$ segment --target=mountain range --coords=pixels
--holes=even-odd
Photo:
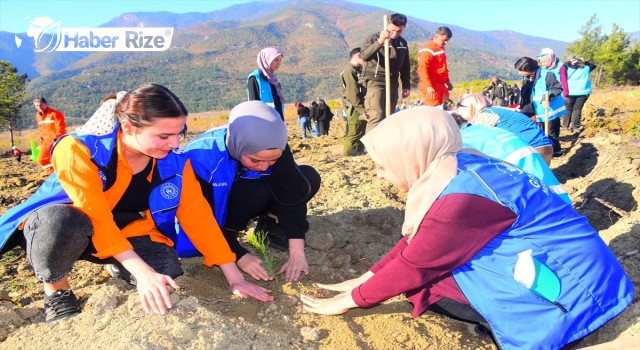
[[[348,50],[361,44],[365,37],[383,29],[383,16],[393,13],[381,8],[338,0],[301,0],[297,1],[266,1],[238,4],[214,12],[177,14],[166,12],[124,13],[100,27],[175,27],[170,49],[162,52],[34,52],[34,40],[25,33],[0,32],[0,60],[7,60],[29,76],[28,97],[46,96],[53,107],[61,111],[69,118],[84,119],[91,115],[103,96],[150,82],[166,85],[181,98],[190,112],[228,109],[246,98],[246,76],[257,68],[256,55],[263,47],[274,46],[283,51],[283,65],[276,75],[283,86],[287,102],[306,101],[321,96],[327,100],[340,97],[339,73],[348,61]],[[505,79],[517,79],[513,64],[520,56],[534,56],[542,47],[552,47],[561,58],[567,42],[530,36],[511,31],[473,31],[457,25],[431,22],[408,16],[408,24],[403,36],[415,50],[428,40],[439,26],[446,25],[453,31],[453,36],[446,48],[451,79],[453,84],[478,79],[489,79],[493,74]],[[28,104],[23,113],[31,115],[34,109]],[[20,48],[16,48],[16,36],[23,42]]]

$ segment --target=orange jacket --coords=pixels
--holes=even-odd
[[[50,144],[60,136],[66,133],[66,126],[63,114],[60,112],[49,107],[44,114],[36,111],[35,117],[42,143],[46,145]]]
[[[115,183],[107,190],[103,192],[103,183],[96,165],[92,162],[88,149],[78,140],[72,137],[66,137],[60,140],[53,152],[52,163],[61,185],[75,206],[88,215],[92,222],[94,230],[92,241],[97,251],[94,255],[99,258],[107,258],[133,248],[126,238],[138,236],[149,235],[152,241],[164,243],[173,247],[173,242],[158,230],[148,211],[143,219],[132,222],[120,231],[113,219],[112,211],[126,190],[132,178],[132,170],[124,158],[120,136],[118,136],[116,175]],[[194,245],[203,256],[205,266],[220,265],[235,261],[235,255],[231,251],[202,193],[189,161],[187,161],[183,173],[181,197],[177,215],[182,227]],[[156,159],[152,159],[155,167]]]
[[[419,77],[419,86],[422,94],[426,96],[427,87],[434,87],[434,83],[445,84],[449,82],[449,77],[446,59],[445,49],[437,45],[432,39],[425,43],[418,52],[418,65],[417,69]]]

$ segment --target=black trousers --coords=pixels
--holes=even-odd
[[[561,123],[561,118],[557,118],[549,121],[549,133],[548,137],[552,140],[553,150],[555,152],[561,151],[561,146],[559,140],[560,129]],[[545,122],[538,122],[539,126],[545,131]]]
[[[562,125],[564,128],[568,128],[572,125],[572,128],[579,128],[581,125],[581,115],[583,107],[585,103],[589,97],[589,95],[583,95],[581,96],[569,96],[565,101],[565,106],[567,111],[566,115],[562,117]]]
[[[289,203],[283,202],[274,196],[272,189],[266,181],[260,180],[238,179],[234,182],[228,199],[227,210],[227,217],[224,227],[236,231],[240,231],[246,229],[248,221],[264,213],[269,212],[279,217],[280,221],[288,221],[289,217],[293,221],[306,221],[307,211],[307,202],[318,192],[320,185],[320,178],[316,170],[309,166],[301,165],[299,168],[302,174],[309,182],[309,193],[297,203]],[[300,233],[303,238],[306,231]]]
[[[474,309],[469,305],[460,303],[452,299],[445,297],[428,308],[429,310],[446,316],[458,320],[476,324],[480,323],[483,324],[487,324],[487,321]]]

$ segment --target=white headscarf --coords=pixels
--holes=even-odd
[[[407,109],[399,112],[381,122],[377,127],[369,132],[361,139],[373,161],[392,173],[409,187],[402,233],[409,236],[409,241],[413,238],[430,207],[450,182],[457,175],[457,162],[456,153],[461,150],[462,140],[459,128],[453,118],[447,112],[432,107],[423,106]]]

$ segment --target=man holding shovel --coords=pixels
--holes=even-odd
[[[390,91],[390,110],[394,110],[398,100],[399,79],[402,81],[402,98],[408,97],[410,92],[410,69],[409,52],[406,40],[400,36],[407,24],[407,17],[402,14],[396,13],[388,17],[387,27],[380,32],[373,34],[366,39],[362,46],[361,56],[364,61],[362,76],[362,81],[367,90],[364,105],[368,117],[367,121],[366,132],[368,132],[377,126],[387,116],[385,96],[388,88]],[[385,86],[385,75],[388,70],[390,77],[390,86]],[[384,46],[387,39],[389,50],[388,60],[386,60]],[[389,62],[388,68],[384,61]]]

